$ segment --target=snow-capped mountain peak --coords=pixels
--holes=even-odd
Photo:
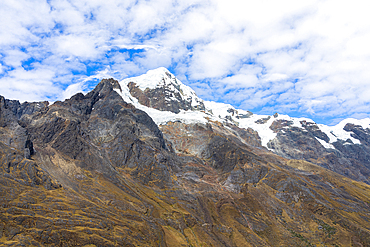
[[[146,73],[142,75],[135,77],[128,78],[121,81],[121,83],[128,84],[129,82],[133,82],[143,91],[148,88],[149,89],[153,89],[160,86],[160,84],[162,84],[171,81],[172,78],[175,78],[175,76],[169,72],[166,68],[162,67],[158,67],[160,68],[150,70]],[[177,84],[176,81],[175,84]]]
[[[204,102],[196,94],[194,90],[184,84],[165,68],[161,67],[160,68],[148,71],[147,73],[140,76],[124,79],[120,84],[128,87],[131,95],[136,98],[143,105],[156,109],[164,111],[170,111],[178,114],[182,110],[204,110]]]

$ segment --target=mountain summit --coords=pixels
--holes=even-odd
[[[370,212],[369,159],[370,137],[369,120],[346,120],[334,127],[317,124],[310,119],[294,118],[284,115],[265,116],[238,109],[226,104],[204,101],[165,68],[159,68],[140,76],[123,80],[104,79],[87,95],[79,93],[62,102],[58,101],[50,105],[46,102],[22,103],[0,97],[0,244],[7,246],[231,246],[370,246]]]
[[[185,85],[166,69],[162,67],[155,70],[148,71],[146,74],[136,77],[123,80],[121,84],[128,87],[131,95],[138,99],[139,103],[146,106],[163,111],[170,111],[178,114],[182,110],[205,110],[204,104],[202,100],[198,98],[194,91],[189,87]]]

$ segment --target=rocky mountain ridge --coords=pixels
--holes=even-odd
[[[122,93],[122,98],[147,112],[157,124],[164,125],[170,122],[178,121],[189,124],[200,123],[206,123],[210,121],[217,121],[221,123],[235,125],[241,128],[255,130],[261,140],[260,144],[276,154],[289,159],[302,159],[314,163],[348,177],[370,184],[370,147],[369,143],[370,137],[370,119],[346,119],[334,126],[328,126],[316,123],[312,120],[307,118],[295,118],[275,113],[271,116],[254,114],[248,111],[236,109],[232,106],[227,104],[205,101],[197,97],[194,91],[183,84],[165,68],[158,68],[138,77],[126,79],[120,82],[122,88],[129,88],[129,92]],[[154,89],[158,91],[155,99],[159,98],[167,102],[171,109],[143,103],[143,99],[138,94],[136,90],[133,94],[133,84],[141,92],[146,91],[150,95],[149,91]],[[187,88],[187,94],[183,94],[179,88]],[[194,104],[194,108],[181,106],[190,105]],[[172,95],[177,95],[175,103]],[[128,94],[135,99],[129,99]],[[142,108],[143,105],[151,108]],[[153,111],[153,108],[160,111]]]
[[[350,133],[349,141],[340,139],[337,133],[337,142],[318,125],[281,115],[259,116],[246,111],[239,111],[227,105],[203,101],[165,69],[149,72],[149,77],[132,78],[119,82],[112,79],[104,79],[90,93],[73,95],[70,99],[50,105],[46,102],[22,103],[0,98],[0,242],[2,246],[370,246],[370,186],[365,183],[366,161],[367,129],[362,126],[345,125],[345,134]],[[357,173],[340,175],[347,166],[353,170],[359,167],[359,181],[351,179]],[[316,138],[334,146],[334,151],[325,147]],[[361,144],[345,144],[357,139]],[[164,99],[157,103],[152,97]],[[347,146],[361,148],[346,150]],[[358,155],[351,157],[349,150]]]

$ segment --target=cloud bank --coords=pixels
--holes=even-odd
[[[0,94],[8,98],[24,101],[49,100],[53,101],[66,98],[77,92],[90,90],[100,78],[111,77],[119,79],[137,75],[161,66],[167,67],[185,83],[194,88],[200,98],[233,104],[237,107],[259,113],[271,114],[277,112],[298,116],[310,117],[319,122],[334,123],[346,117],[364,118],[369,117],[370,93],[370,20],[365,1],[317,0],[300,1],[282,0],[246,1],[234,0],[187,0],[119,1],[114,0],[98,1],[36,0],[31,2],[26,0],[6,0],[0,2]]]

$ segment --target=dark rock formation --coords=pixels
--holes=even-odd
[[[33,143],[27,130],[18,124],[18,119],[22,117],[23,114],[30,114],[36,111],[43,108],[46,104],[41,103],[37,105],[37,103],[25,103],[21,104],[17,101],[13,101],[7,100],[0,96],[0,162],[0,180],[7,183],[6,181],[13,180],[23,185],[34,186],[41,185],[48,189],[60,188],[60,184],[50,177],[47,171],[42,170],[31,158],[34,153]],[[42,107],[34,107],[37,106],[44,106]]]

